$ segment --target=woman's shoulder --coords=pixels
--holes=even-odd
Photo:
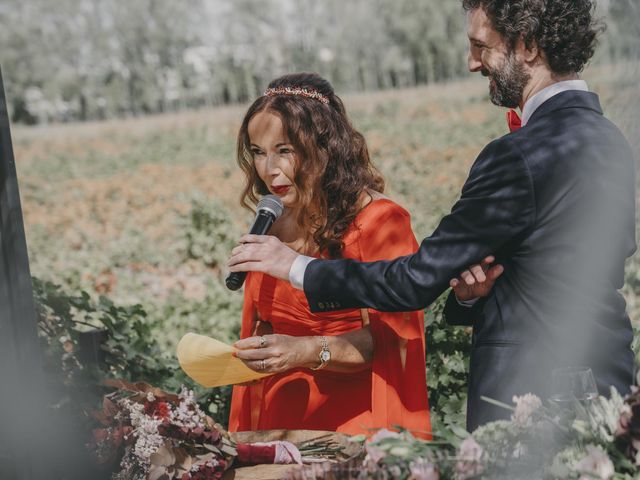
[[[396,202],[388,198],[379,198],[371,201],[366,207],[364,207],[355,219],[353,223],[353,230],[358,232],[360,241],[378,237],[387,237],[391,235],[413,234],[410,215],[408,211]]]
[[[377,222],[395,220],[410,219],[410,215],[408,211],[399,204],[384,194],[377,192],[369,192],[370,201],[363,207],[356,217],[355,222],[359,227],[366,226],[363,224],[376,224],[381,225]]]
[[[371,197],[370,202],[364,206],[352,224],[352,228],[344,240],[345,247],[344,256],[348,258],[354,258],[364,261],[371,261],[394,258],[415,252],[417,248],[417,243],[412,229],[410,216],[407,210],[391,199],[380,194]]]

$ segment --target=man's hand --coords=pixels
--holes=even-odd
[[[253,271],[262,272],[283,280],[289,281],[289,272],[294,261],[299,254],[285,245],[278,239],[274,236],[262,235],[244,235],[240,240],[240,244],[233,249],[228,265],[231,272],[248,271]]]
[[[484,259],[479,265],[474,265],[461,273],[459,277],[451,280],[450,284],[458,300],[463,301],[471,300],[486,296],[489,294],[493,287],[497,278],[503,273],[504,269],[503,265],[495,265],[491,266],[495,261],[495,257],[489,256]]]

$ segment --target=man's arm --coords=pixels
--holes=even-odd
[[[304,274],[304,288],[311,310],[315,312],[367,307],[382,311],[411,311],[429,306],[448,286],[450,280],[470,265],[478,263],[486,256],[497,251],[507,242],[532,227],[535,219],[535,202],[531,177],[521,153],[509,139],[503,138],[493,142],[485,148],[476,161],[463,188],[461,197],[448,215],[444,217],[433,234],[424,240],[417,253],[390,261],[363,263],[352,260],[315,260],[309,263]]]

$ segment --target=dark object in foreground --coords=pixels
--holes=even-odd
[[[0,73],[0,384],[0,477],[23,480],[96,478],[88,460],[82,453],[81,437],[75,429],[73,419],[59,414],[51,408],[51,398],[42,367],[43,357],[37,334],[37,323],[17,178],[2,78]],[[37,452],[37,461],[33,461],[33,453]]]

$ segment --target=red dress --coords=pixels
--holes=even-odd
[[[367,310],[374,343],[372,367],[355,373],[340,373],[323,370],[295,369],[263,379],[258,386],[234,386],[229,425],[229,431],[246,431],[280,429],[303,429],[336,431],[349,434],[370,433],[372,429],[400,427],[413,431],[416,436],[427,438],[431,430],[426,385],[425,350],[423,312],[389,313]],[[241,337],[245,338],[251,335],[257,311],[261,320],[271,323],[274,333],[298,336],[323,335],[337,335],[362,328],[367,316],[357,309],[315,314],[310,312],[304,292],[291,287],[289,283],[261,273],[250,273],[246,278]],[[414,253],[418,248],[407,211],[387,198],[371,202],[359,213],[343,238],[345,257],[365,261],[389,259]]]

